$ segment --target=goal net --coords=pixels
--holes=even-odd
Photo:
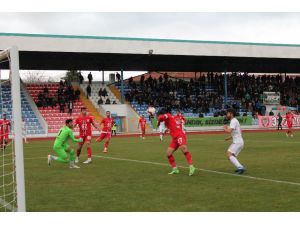
[[[13,47],[0,52],[0,212],[13,211],[25,211],[25,198],[24,175],[24,161],[23,154],[22,131],[22,121],[21,98],[20,80],[19,71],[19,55],[16,47]]]

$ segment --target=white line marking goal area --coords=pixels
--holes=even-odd
[[[225,172],[213,170],[205,169],[201,168],[197,168],[198,171],[217,174],[221,175],[232,176],[239,178],[245,179],[249,179],[258,181],[262,181],[274,183],[284,184],[289,185],[300,186],[300,183],[288,181],[278,180],[266,178],[250,176],[246,175],[240,175],[232,173]],[[124,158],[112,157],[108,156],[94,155],[94,157],[99,158],[111,160],[115,160],[122,161],[138,163],[145,164],[157,165],[161,166],[165,166],[169,167],[169,164],[165,163],[155,162],[149,161],[139,160]],[[45,159],[48,157],[32,157],[28,158],[25,158],[25,160],[40,159]],[[188,167],[186,166],[177,166],[180,168],[188,169]]]

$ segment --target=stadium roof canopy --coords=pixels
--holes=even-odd
[[[236,71],[272,73],[300,73],[300,45],[292,44],[245,43],[239,42],[202,41],[192,40],[157,39],[110,37],[57,35],[6,33],[0,33],[0,49],[3,50],[12,46],[18,46],[20,53],[20,68],[28,70],[95,70],[116,71],[121,69],[129,71],[174,71],[197,72],[214,71],[222,72],[226,69],[228,71]]]

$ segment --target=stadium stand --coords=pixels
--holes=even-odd
[[[119,100],[116,97],[107,86],[106,84],[102,84],[102,82],[92,82],[94,83],[90,84],[91,89],[91,93],[89,97],[90,100],[93,104],[95,108],[99,108],[99,105],[104,104],[120,104]],[[89,84],[88,83],[84,83],[80,85],[81,88],[84,92],[87,97],[87,88]],[[99,104],[99,100],[101,99],[102,100],[101,104]],[[108,100],[109,98],[109,102]]]
[[[224,97],[224,78],[223,74],[210,72],[204,75],[192,78],[190,72],[185,79],[171,76],[167,73],[162,74],[153,72],[144,74],[138,77],[130,78],[125,81],[125,87],[124,91],[126,100],[133,106],[138,113],[146,115],[146,110],[149,104],[157,108],[164,106],[174,110],[179,109],[188,117],[202,117],[220,116],[224,114],[224,109],[229,108],[235,108],[240,115],[253,115],[257,113],[265,116],[265,107],[263,104],[263,92],[266,91],[280,92],[281,96],[281,104],[287,106],[298,107],[300,104],[300,77],[294,78],[290,76],[284,78],[280,75],[250,75],[246,73],[228,73],[228,96],[226,104]],[[120,83],[113,84],[120,90]]]
[[[21,101],[22,115],[25,121],[27,134],[32,135],[36,135],[45,134],[45,131],[41,125],[34,111],[31,107],[28,100],[25,95],[23,91],[21,91]],[[11,88],[10,84],[2,84],[1,87],[1,95],[0,104],[2,104],[1,110],[2,108],[3,110],[1,113],[1,119],[3,113],[6,113],[8,119],[13,121],[12,114],[12,105],[11,92]]]
[[[85,106],[83,102],[73,94],[73,97],[71,97],[73,104],[73,108],[71,116],[68,111],[68,101],[65,93],[67,88],[65,86],[65,90],[63,94],[59,93],[60,85],[59,83],[41,83],[37,84],[33,83],[34,84],[25,84],[28,91],[37,105],[40,112],[46,121],[48,125],[48,133],[57,133],[64,123],[67,118],[76,118],[80,113],[80,109]],[[41,102],[41,93],[44,93],[46,90],[48,97],[42,96],[44,101]],[[62,104],[59,104],[61,95],[65,96]],[[48,98],[52,98],[49,106],[49,101],[44,100]],[[60,109],[61,105],[65,105],[63,111]],[[77,128],[73,131],[77,132],[78,130]],[[72,88],[73,93],[75,92]]]

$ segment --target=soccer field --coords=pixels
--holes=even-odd
[[[266,133],[244,133],[245,147],[238,158],[248,169],[244,175],[235,175],[233,166],[225,157],[225,151],[231,142],[224,142],[225,134],[214,134],[188,135],[188,146],[194,160],[194,164],[198,169],[195,176],[189,177],[187,166],[184,155],[179,151],[174,154],[178,165],[182,166],[178,175],[168,175],[170,168],[165,154],[165,150],[170,140],[169,136],[161,143],[158,137],[149,137],[145,140],[135,137],[121,138],[112,138],[108,154],[102,154],[103,145],[93,142],[92,146],[94,155],[93,163],[88,165],[80,163],[80,169],[70,169],[65,165],[55,162],[49,167],[46,162],[46,155],[53,153],[52,148],[53,141],[33,141],[25,146],[25,167],[27,210],[32,211],[300,211],[300,162],[299,152],[300,140],[296,132],[295,138],[287,138],[284,133]],[[86,160],[86,150],[83,149],[81,161]]]

